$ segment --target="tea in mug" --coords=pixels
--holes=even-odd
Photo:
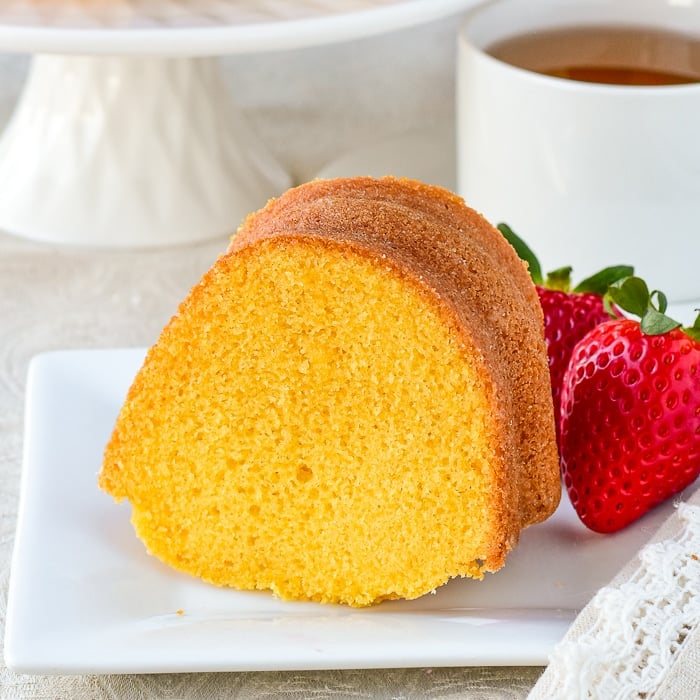
[[[498,42],[486,49],[490,55],[509,64],[542,74],[579,81],[623,85],[649,86],[686,84],[700,81],[700,39],[678,33],[647,28],[590,26],[545,30],[516,36]]]

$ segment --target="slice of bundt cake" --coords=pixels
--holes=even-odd
[[[365,605],[392,598],[415,598],[458,576],[480,577],[501,567],[524,527],[549,517],[559,501],[560,486],[542,316],[537,295],[523,264],[498,232],[459,198],[442,189],[407,180],[356,178],[312,182],[290,191],[246,219],[229,248],[191,291],[148,355],[129,392],[106,450],[99,484],[118,500],[128,498],[133,508],[133,524],[150,552],[169,564],[212,583],[244,589],[270,589],[283,598]]]

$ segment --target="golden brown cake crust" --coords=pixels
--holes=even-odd
[[[503,422],[517,427],[509,433],[517,439],[506,446],[511,469],[502,482],[512,508],[502,514],[510,549],[517,541],[520,529],[548,518],[557,507],[561,492],[542,313],[537,294],[526,267],[500,233],[456,195],[445,189],[406,179],[357,177],[344,179],[314,181],[291,190],[247,218],[231,242],[228,252],[235,252],[269,238],[314,238],[352,247],[379,262],[390,265],[425,288],[427,294],[444,304],[449,323],[457,319],[459,329],[481,353],[497,384],[497,394]]]

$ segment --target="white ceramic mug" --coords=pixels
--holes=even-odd
[[[458,191],[470,205],[484,213],[492,222],[507,222],[536,252],[547,270],[571,264],[577,280],[607,265],[629,263],[654,288],[664,290],[672,302],[700,299],[700,83],[651,87],[598,84],[551,77],[509,65],[490,56],[485,50],[504,39],[520,34],[562,27],[593,25],[650,27],[700,36],[700,0],[492,0],[469,12],[459,38],[457,95]]]

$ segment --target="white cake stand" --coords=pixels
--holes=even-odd
[[[236,108],[219,72],[218,56],[306,47],[401,29],[463,10],[478,0],[153,0],[3,0],[0,4],[0,51],[33,54],[29,76],[18,104],[0,142],[0,230],[41,241],[97,247],[151,247],[199,241],[232,234],[244,216],[292,185],[289,175],[260,142]]]

